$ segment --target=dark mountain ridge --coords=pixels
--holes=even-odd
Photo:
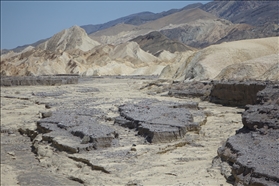
[[[200,8],[207,12],[211,13],[221,18],[227,19],[228,20],[234,23],[242,23],[249,24],[255,26],[262,26],[268,24],[277,24],[279,23],[278,19],[279,11],[279,2],[277,1],[214,1],[203,5]]]
[[[172,40],[168,38],[159,32],[157,31],[153,31],[146,35],[142,36],[138,36],[138,37],[130,40],[138,43],[141,49],[154,55],[157,56],[164,50],[168,51],[172,53],[177,52],[175,51],[182,52],[189,50],[194,50],[194,48],[188,46],[180,42]]]
[[[174,13],[188,9],[197,8],[203,5],[202,3],[195,3],[186,6],[180,9],[173,9],[159,13],[146,12],[142,12],[134,14],[133,14],[113,20],[103,24],[92,25],[92,24],[80,26],[87,32],[88,35],[95,32],[114,26],[121,23],[134,25],[137,26],[145,23],[151,21],[167,16]]]

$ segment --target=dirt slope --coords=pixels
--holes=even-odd
[[[149,34],[142,36],[140,36],[136,38],[131,40],[132,41],[137,42],[141,48],[147,52],[154,54],[152,55],[158,56],[163,50],[168,51],[172,53],[179,52],[184,52],[189,50],[190,51],[194,50],[194,48],[188,46],[176,41],[170,39],[166,37],[162,34],[160,32],[154,31],[155,32],[150,32]]]
[[[254,39],[250,40],[246,40],[224,43],[210,46],[199,51],[194,54],[184,61],[172,76],[174,78],[181,79],[193,79],[198,80],[215,79],[220,74],[223,69],[227,68],[227,70],[224,70],[218,78],[222,77],[227,78],[236,78],[228,67],[233,67],[234,70],[238,66],[243,64],[247,65],[252,62],[247,60],[253,59],[274,54],[278,54],[278,37],[269,37],[271,38]],[[253,73],[251,68],[242,69],[243,71],[239,73],[240,78],[244,78],[243,74],[249,75],[245,78],[253,78],[261,75],[272,66],[278,62],[276,55],[272,55],[272,60],[268,60],[261,64],[264,59],[259,59],[258,63],[256,60],[254,64],[258,66],[252,67],[254,71]],[[245,60],[249,62],[245,64]],[[265,68],[261,67],[265,66]],[[229,66],[234,65],[236,66]]]
[[[59,50],[64,51],[75,49],[79,49],[83,51],[87,51],[101,44],[89,38],[85,31],[81,28],[77,26],[73,26],[73,27],[64,30],[56,34],[52,37],[46,41],[40,44],[37,48],[44,50],[57,51]]]

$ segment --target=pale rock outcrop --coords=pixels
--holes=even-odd
[[[271,54],[273,55],[269,55],[254,59],[243,62],[244,63],[230,65],[222,70],[218,76],[214,79],[229,79],[242,80],[249,79],[266,80],[264,79],[271,80],[279,80],[279,71],[278,67],[279,65],[279,61],[278,54]]]
[[[56,34],[48,40],[38,46],[38,48],[45,50],[55,51],[60,50],[65,51],[75,49],[79,49],[83,51],[87,51],[99,45],[100,45],[100,43],[89,38],[85,31],[81,28],[78,26],[74,26],[72,27],[64,30]]]
[[[279,62],[273,66],[269,69],[261,76],[259,77],[260,79],[275,80],[279,81],[279,72],[278,74],[279,70]],[[278,57],[277,60],[279,61]]]
[[[279,46],[278,41],[278,37],[271,37],[265,38],[239,41],[224,43],[210,46],[199,51],[195,53],[187,59],[181,63],[180,67],[177,69],[176,73],[171,76],[175,79],[198,80],[218,79],[223,78],[228,79],[239,78],[233,76],[236,75],[230,71],[235,71],[236,66],[240,66],[243,68],[244,66],[249,67],[249,63],[256,65],[247,69],[240,69],[246,71],[244,72],[237,71],[242,78],[254,78],[262,75],[267,71],[271,71],[268,73],[275,74],[271,77],[276,78],[276,72],[272,72],[271,68],[275,65],[276,68],[277,57]],[[265,56],[266,57],[252,61],[248,61],[251,60]],[[263,64],[262,61],[266,61]],[[251,73],[250,70],[254,70]],[[226,70],[222,70],[226,68]],[[245,76],[242,74],[246,74]]]
[[[157,60],[157,58],[151,54],[146,52],[142,50],[136,42],[129,42],[127,43],[121,44],[116,46],[111,56],[115,59],[118,58],[130,58],[137,59],[143,62],[148,63],[152,62]]]

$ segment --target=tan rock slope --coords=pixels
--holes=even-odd
[[[72,27],[64,30],[56,34],[48,40],[39,45],[38,48],[44,50],[48,50],[53,51],[60,50],[65,51],[75,49],[79,49],[83,51],[87,51],[101,44],[96,41],[90,39],[84,30],[78,26],[74,26]]]
[[[215,79],[221,80],[224,79],[246,80],[251,79],[266,80],[264,79],[271,80],[278,80],[279,74],[278,66],[279,64],[279,58],[278,53],[261,57],[246,61],[242,62],[244,63],[230,65],[222,70],[219,74]]]
[[[104,44],[102,45],[95,41],[89,38],[83,30],[77,26],[74,26],[68,29],[63,30],[35,48],[31,46],[19,53],[11,52],[1,56],[1,74],[9,76],[49,75],[58,74],[76,74],[88,76],[97,75],[159,75],[161,72],[167,65],[172,64],[178,65],[185,57],[190,55],[194,49],[178,42],[173,41],[167,38],[158,32],[159,36],[159,39],[149,42],[153,53],[156,48],[156,56],[141,49],[138,43],[132,41],[116,45]],[[184,51],[189,51],[184,54],[176,51],[180,47],[182,47]],[[160,39],[160,45],[155,48],[154,47]],[[161,44],[162,42],[166,45]]]
[[[273,70],[277,68],[279,62],[278,58],[279,46],[278,37],[272,37],[266,38],[239,41],[224,43],[207,47],[195,53],[180,64],[180,67],[175,70],[169,71],[165,69],[161,75],[161,77],[167,77],[172,76],[175,79],[185,80],[183,79],[192,80],[223,79],[267,79],[278,80],[278,71]]]
[[[129,75],[138,68],[143,67],[155,66],[160,62],[159,59],[152,55],[141,50],[136,43],[130,43],[117,46],[104,46],[85,52],[78,50],[73,50],[69,52],[54,52],[38,49],[33,49],[32,51],[16,55],[1,61],[1,74],[9,76],[42,75],[65,74],[77,74],[90,76],[93,75]],[[161,71],[156,71],[157,75],[161,73]],[[149,71],[148,73],[154,74],[153,72]],[[137,74],[140,75],[149,75],[147,74]],[[160,65],[160,69],[164,68]],[[111,50],[110,52],[104,50]]]
[[[165,60],[160,59],[142,50],[136,42],[129,42],[114,46],[112,45],[101,45],[88,37],[84,31],[84,30],[76,26],[62,31],[37,47],[35,48],[29,47],[19,53],[10,52],[1,56],[1,74],[11,76],[40,75],[65,74],[76,74],[88,76],[97,75],[127,75],[131,74],[142,75],[159,75],[166,64],[162,64]],[[153,67],[150,70],[149,67]]]

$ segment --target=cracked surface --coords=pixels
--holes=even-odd
[[[232,166],[232,173],[235,179],[235,185],[239,186],[246,185],[279,185],[279,134],[279,109],[278,105],[279,95],[279,84],[269,84],[266,88],[257,93],[257,100],[258,104],[254,105],[248,105],[242,115],[243,128],[238,131],[237,134],[229,138],[223,147],[218,149],[218,153],[221,158]]]
[[[52,181],[54,185],[124,185],[128,184],[149,185],[230,185],[220,173],[220,168],[212,166],[212,161],[217,154],[216,151],[221,144],[238,129],[242,126],[240,113],[243,109],[225,107],[206,102],[202,102],[198,99],[182,99],[157,95],[149,95],[147,91],[138,89],[149,82],[148,78],[141,79],[113,78],[106,77],[104,78],[89,78],[80,80],[78,84],[47,87],[41,86],[1,87],[1,176],[1,185],[21,185],[28,184],[28,179],[33,183],[37,182],[36,174],[45,175],[45,179],[42,178],[40,184],[45,185],[46,180]],[[186,107],[184,103],[189,103],[194,122],[202,122],[204,117],[199,115],[195,109],[197,105],[192,103],[199,102],[198,107],[206,113],[207,119],[202,123],[199,132],[188,132],[181,138],[174,141],[162,143],[150,143],[134,129],[125,128],[115,123],[115,118],[120,117],[119,106],[126,104],[137,104],[145,99],[155,99],[161,102],[177,103],[174,107]],[[56,112],[66,113],[76,109],[84,117],[94,114],[98,123],[113,129],[118,135],[118,145],[110,147],[76,153],[69,153],[59,150],[51,143],[43,139],[49,137],[44,133],[37,131],[37,120],[47,120],[51,117],[56,117]],[[64,93],[56,96],[36,96],[31,94],[38,92],[60,92]],[[69,138],[63,138],[71,134],[65,130],[66,134],[57,135],[57,142],[69,142]],[[80,146],[83,139],[83,145],[88,145],[88,139],[70,135],[77,138]],[[43,113],[52,112],[51,116],[43,118]],[[24,135],[17,133],[19,127]],[[93,89],[97,88],[99,92]]]

